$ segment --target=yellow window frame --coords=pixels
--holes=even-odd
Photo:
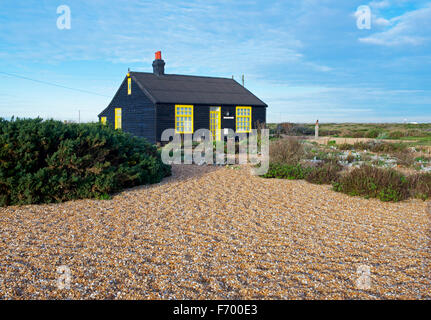
[[[236,109],[236,132],[239,133],[247,133],[251,132],[252,125],[252,107],[250,106],[237,106]]]
[[[103,125],[106,125],[107,118],[108,117],[104,116],[103,117],[102,116],[100,120]]]
[[[194,120],[193,109],[193,105],[175,105],[175,132],[178,133],[193,133],[193,124]]]
[[[210,130],[212,134],[214,142],[215,141],[220,141],[221,139],[221,107],[211,107],[210,112]],[[213,109],[218,109],[216,110]]]
[[[132,85],[131,87],[132,83],[131,84],[131,79],[132,78],[128,77],[128,95],[131,95],[132,89]]]
[[[115,108],[115,129],[121,129],[122,127],[122,109],[120,108]]]

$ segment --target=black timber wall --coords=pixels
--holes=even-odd
[[[132,77],[132,95],[127,95],[127,78],[125,78],[113,99],[106,109],[99,115],[99,122],[101,116],[106,116],[108,124],[114,126],[115,121],[114,108],[122,108],[122,130],[130,133],[136,136],[146,138],[151,143],[156,143],[155,127],[156,118],[155,105],[139,87]]]
[[[156,104],[156,140],[161,141],[162,132],[167,129],[175,129],[175,104]],[[194,131],[204,128],[205,129],[209,129],[209,114],[211,105],[194,105],[193,111],[194,117]],[[232,105],[221,105],[221,128],[229,128],[235,131],[235,126],[236,106]],[[257,122],[266,122],[266,107],[256,106],[252,106],[252,128],[255,129]],[[233,117],[233,119],[224,119],[224,117]],[[227,112],[229,112],[229,116],[227,116]]]

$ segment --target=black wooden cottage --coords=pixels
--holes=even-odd
[[[153,63],[153,73],[137,72],[129,72],[109,105],[98,115],[101,122],[110,124],[134,135],[142,137],[153,143],[160,141],[162,132],[166,129],[175,128],[176,133],[189,134],[201,128],[210,129],[215,139],[220,139],[220,131],[229,128],[238,133],[249,132],[252,128],[256,128],[256,124],[266,122],[266,104],[234,80],[229,78],[177,75],[164,73],[165,62],[161,58],[161,54],[159,50]]]

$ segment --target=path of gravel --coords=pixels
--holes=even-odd
[[[188,166],[177,166],[173,168],[174,175],[160,184],[128,190],[107,201],[85,200],[69,202],[63,204],[0,208],[0,298],[29,298],[42,299],[61,298],[204,299],[211,298],[302,299],[412,298],[431,299],[430,229],[431,213],[424,202],[415,200],[399,203],[388,203],[351,197],[331,191],[329,186],[312,185],[302,181],[270,180],[250,176],[246,168],[237,169]],[[371,289],[358,290],[356,286],[357,269],[361,264],[371,267]],[[57,285],[57,267],[63,265],[71,269],[70,289],[58,290]]]

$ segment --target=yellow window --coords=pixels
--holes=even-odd
[[[120,108],[115,108],[115,129],[121,129],[122,127],[122,109]]]
[[[236,109],[236,132],[238,133],[251,132],[251,124],[252,118],[251,114],[252,108],[250,107],[238,106]]]
[[[104,125],[106,125],[106,117],[101,117],[101,123]]]
[[[220,107],[211,107],[210,110],[210,130],[212,134],[214,142],[215,141],[220,141],[221,139],[221,112]]]
[[[176,133],[193,133],[193,105],[175,105],[175,129]]]
[[[131,95],[131,79],[129,76],[128,81],[128,95]]]

